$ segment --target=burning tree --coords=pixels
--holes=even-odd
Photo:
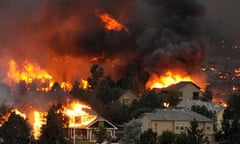
[[[63,108],[61,104],[57,104],[59,105],[54,105],[48,112],[47,116],[47,120],[46,125],[43,125],[41,135],[39,141],[40,144],[50,144],[63,142],[65,141],[64,136],[65,138],[64,129],[68,124],[67,117],[64,116],[63,112]]]
[[[30,140],[31,140],[30,127],[27,122],[23,117],[19,115],[15,112],[12,112],[9,117],[7,121],[0,127],[0,136],[2,140],[3,143],[15,144],[19,143],[24,144],[29,144]]]

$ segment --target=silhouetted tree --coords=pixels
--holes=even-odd
[[[215,116],[214,112],[211,111],[207,109],[207,107],[203,105],[202,106],[198,105],[193,105],[191,108],[191,110],[205,116],[211,119],[213,119]]]
[[[196,120],[194,119],[191,123],[191,127],[187,129],[187,139],[188,143],[186,144],[209,144],[208,138],[206,137],[205,136],[203,130],[204,129],[198,129],[198,124]]]
[[[143,132],[140,136],[140,144],[157,144],[157,133],[152,131],[152,129],[148,129],[148,130]]]
[[[105,108],[104,115],[103,113],[104,117],[105,117],[114,122],[118,124],[122,124],[129,121],[132,117],[131,118],[131,113],[130,109],[127,105],[120,103],[116,101],[117,102],[114,102],[110,104],[108,104]]]
[[[123,144],[138,144],[140,139],[141,129],[142,123],[138,120],[134,119],[128,122],[129,123],[124,124],[123,136],[122,138]]]
[[[163,101],[169,103],[170,106],[176,106],[181,100],[179,96],[179,92],[175,90],[171,90],[168,94],[163,97]]]
[[[142,70],[143,66],[139,62],[135,62],[135,63],[130,64],[123,70],[125,70],[124,73],[123,78],[121,79],[117,82],[120,87],[124,89],[131,89],[135,92],[138,93],[142,93],[145,89],[145,83],[148,78],[149,74],[143,71]]]
[[[159,94],[152,90],[153,91],[147,91],[144,93],[139,101],[139,108],[144,108],[148,110],[148,111],[152,111],[153,109],[162,107],[163,100],[162,97],[159,96]]]
[[[5,104],[2,104],[0,107],[0,124],[3,124],[5,121],[5,116],[6,114],[11,112],[12,109],[13,108]]]
[[[51,91],[54,92],[62,92],[63,91],[59,83],[58,82],[54,82],[53,86],[51,87]]]
[[[227,100],[228,106],[228,108],[232,110],[233,111],[237,112],[240,108],[240,103],[239,105],[240,97],[240,93],[234,93],[230,95]]]
[[[0,137],[1,137],[4,144],[28,144],[30,141],[31,136],[30,133],[30,128],[25,119],[18,115],[14,112],[9,116],[7,123],[6,121],[0,128]]]
[[[238,108],[239,108],[238,102],[235,100],[239,100],[239,96],[240,97],[238,94],[234,94],[230,96],[229,101],[228,108],[224,110],[223,118],[222,127],[224,134],[224,140],[228,142],[229,144],[232,143],[240,143],[239,139],[240,135],[240,113]],[[223,140],[222,137],[223,137],[222,135],[221,140]]]
[[[174,143],[179,144],[188,144],[188,139],[186,134],[185,133],[181,133],[181,134],[174,135],[176,136],[176,142]]]
[[[159,137],[159,144],[173,144],[175,141],[176,137],[174,133],[170,131],[163,131],[163,132]]]
[[[86,89],[85,91],[83,88],[80,88],[80,83],[77,81],[75,81],[73,85],[73,87],[70,92],[69,92],[71,96],[75,98],[85,102],[89,102],[89,95]]]
[[[91,74],[91,77],[88,77],[87,79],[89,86],[90,84],[89,90],[93,91],[91,92],[96,91],[100,84],[102,79],[103,79],[104,75],[104,69],[98,64],[94,63],[96,64],[93,64],[90,70]]]
[[[68,142],[64,139],[65,135],[64,131],[64,127],[67,127],[68,120],[66,116],[64,116],[62,112],[63,110],[63,108],[61,104],[57,104],[50,108],[50,109],[48,112],[47,119],[47,123],[42,128],[41,135],[39,141],[40,144],[56,144],[54,143],[60,144],[64,144]]]
[[[205,89],[205,92],[204,90],[202,100],[205,101],[212,101],[213,95],[208,85]]]
[[[105,127],[103,126],[99,126],[98,128],[94,129],[94,131],[93,132],[96,137],[96,142],[98,143],[102,143],[107,137],[107,131]]]
[[[104,79],[101,83],[101,84],[98,88],[97,90],[96,97],[103,105],[106,105],[117,100],[119,98],[121,90],[120,88],[116,86],[114,82],[110,79]]]

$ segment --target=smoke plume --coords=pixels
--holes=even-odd
[[[49,70],[60,79],[64,73],[71,73],[71,78],[76,77],[77,74],[88,73],[90,64],[89,59],[96,57],[102,57],[107,63],[107,60],[114,61],[118,64],[125,66],[136,61],[140,62],[143,66],[142,70],[147,72],[160,74],[171,68],[183,70],[186,74],[193,74],[198,70],[199,66],[205,58],[208,45],[206,34],[206,24],[204,20],[205,9],[204,5],[197,0],[150,0],[130,0],[117,1],[107,0],[103,1],[99,0],[92,0],[88,1],[82,0],[53,0],[49,1],[29,0],[14,0],[10,1],[0,1],[1,10],[0,14],[2,19],[0,26],[0,57],[5,61],[12,58],[18,61],[22,61],[26,59],[36,61],[42,66]],[[130,35],[120,31],[109,31],[104,29],[104,25],[96,15],[96,10],[100,10],[111,15],[126,26],[130,30]],[[7,66],[1,66],[3,70]],[[5,75],[3,71],[1,75]]]

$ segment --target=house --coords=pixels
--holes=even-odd
[[[183,81],[178,83],[162,89],[159,91],[162,93],[168,93],[172,91],[176,91],[179,92],[180,99],[185,100],[192,100],[201,99],[199,98],[203,95],[202,94],[200,90],[200,87],[193,83],[194,82],[188,81]]]
[[[137,94],[136,94],[131,90],[123,90],[122,93],[118,99],[119,102],[125,104],[129,106],[130,105],[131,105],[134,100],[139,100],[139,98]]]
[[[103,126],[107,131],[107,136],[110,137],[115,137],[115,133],[118,128],[113,124],[104,118],[100,116],[97,116],[93,121],[86,125],[77,126],[79,125],[77,125],[73,127],[68,128],[68,137],[71,139],[75,139],[73,138],[80,140],[84,140],[95,141],[96,139],[95,135],[94,134],[94,130],[96,130],[99,126]]]
[[[198,106],[204,106],[210,111],[214,113],[216,117],[215,118],[214,122],[216,126],[217,131],[221,131],[222,129],[223,114],[225,109],[221,104],[214,102],[210,102],[198,100],[185,100],[187,101],[182,101],[175,107],[184,108],[191,109],[193,105]]]
[[[205,136],[207,136],[211,144],[215,142],[214,139],[213,121],[210,119],[195,112],[191,111],[187,109],[156,109],[154,112],[150,113],[143,113],[139,118],[143,125],[142,126],[142,132],[147,131],[145,130],[151,129],[155,132],[157,132],[157,136],[161,135],[164,131],[170,131],[176,134],[186,133],[188,128],[191,126],[191,123],[195,118],[198,123],[198,127],[199,129],[203,129],[204,131]]]

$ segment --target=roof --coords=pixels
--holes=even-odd
[[[150,120],[161,121],[193,121],[195,119],[199,122],[212,122],[212,120],[204,116],[190,110],[186,109],[157,109],[152,113],[144,113],[141,117],[147,116]]]
[[[174,90],[178,90],[183,87],[187,85],[191,84],[197,88],[200,89],[200,87],[192,82],[190,81],[182,81],[176,84],[171,85],[168,87],[162,89],[162,91],[168,91],[174,89]]]
[[[110,122],[104,118],[100,116],[99,116],[85,127],[88,129],[91,128],[94,124],[100,121],[105,122],[114,129],[119,129],[117,127]]]
[[[204,101],[198,100],[184,100],[186,101],[182,101],[176,106],[178,107],[192,109],[190,108],[194,105],[204,106],[209,110],[213,112],[216,112],[217,113],[223,110],[224,110],[224,108],[221,104],[217,103]]]

